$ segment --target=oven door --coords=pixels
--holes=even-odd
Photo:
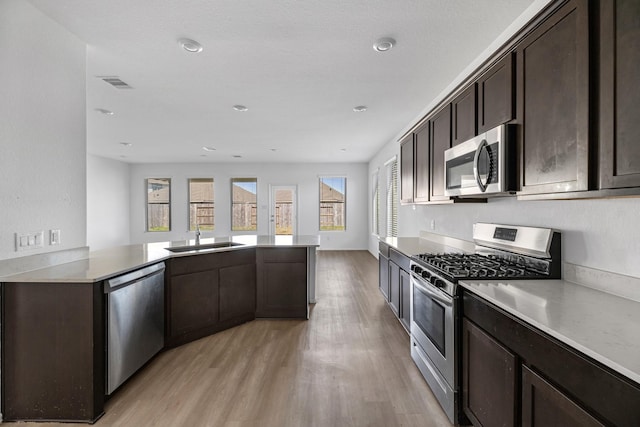
[[[438,289],[411,275],[411,322],[410,329],[412,338],[420,347],[451,388],[455,389],[455,380],[454,309],[454,299]]]

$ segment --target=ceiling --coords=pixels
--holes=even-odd
[[[92,154],[133,163],[184,162],[366,162],[417,118],[442,90],[531,4],[530,0],[65,0],[29,0],[33,5],[87,43],[87,151]],[[199,41],[205,47],[201,53],[187,53],[176,41],[183,36]],[[382,53],[374,51],[373,44],[380,37],[391,37],[398,41],[392,50]],[[117,76],[133,89],[117,89],[95,76]],[[249,107],[247,112],[238,112],[232,108],[236,103]],[[367,105],[367,112],[353,112],[354,106]],[[104,115],[95,109],[111,110],[114,115]],[[216,149],[207,153],[201,148],[205,146]]]

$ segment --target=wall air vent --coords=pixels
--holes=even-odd
[[[132,87],[120,79],[119,77],[115,76],[97,76],[97,79],[98,78],[118,89],[132,89]]]

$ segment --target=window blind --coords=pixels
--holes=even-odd
[[[395,158],[386,165],[387,171],[387,204],[386,208],[387,218],[387,237],[397,237],[398,233],[398,198],[397,189],[398,171],[397,158]]]

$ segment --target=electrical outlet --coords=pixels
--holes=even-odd
[[[59,245],[60,243],[60,230],[58,229],[53,229],[51,230],[50,231],[50,245]]]

